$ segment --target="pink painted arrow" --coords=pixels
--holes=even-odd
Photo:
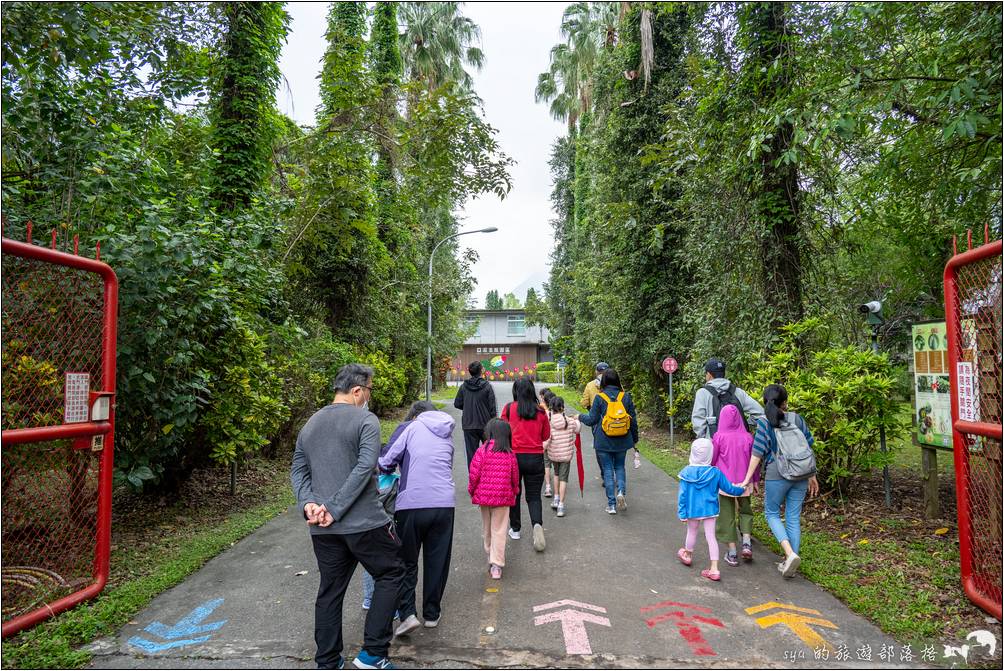
[[[595,614],[567,608],[562,610],[536,616],[534,622],[535,626],[560,621],[562,626],[567,655],[580,654],[585,655],[592,654],[587,632],[584,623],[589,622],[607,627],[611,626],[609,619]],[[605,611],[605,609],[575,602],[561,601],[556,604],[574,603],[591,609]],[[539,605],[534,610],[543,609]]]

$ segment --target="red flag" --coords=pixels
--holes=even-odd
[[[577,469],[580,487],[580,498],[583,498],[584,484],[584,470],[582,452],[581,437],[577,434],[575,439],[576,455]]]

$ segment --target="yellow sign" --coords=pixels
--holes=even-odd
[[[811,627],[818,626],[833,629],[838,629],[837,625],[828,620],[817,617],[811,617],[822,615],[819,611],[794,605],[775,602],[770,602],[748,608],[746,612],[751,615],[771,610],[780,609],[786,610],[756,618],[756,622],[763,630],[778,625],[784,625],[788,627],[808,646],[814,650],[824,648],[833,652],[835,648]]]

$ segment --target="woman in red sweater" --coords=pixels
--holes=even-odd
[[[509,423],[512,431],[512,449],[516,456],[521,480],[520,493],[524,492],[533,529],[533,546],[536,551],[541,552],[546,548],[542,523],[542,509],[541,492],[545,476],[543,452],[543,444],[550,436],[550,428],[547,413],[541,410],[533,382],[527,378],[521,378],[513,384],[513,402],[506,405],[501,414],[502,419]],[[510,509],[510,525],[509,536],[515,540],[520,539],[521,521],[519,497]]]

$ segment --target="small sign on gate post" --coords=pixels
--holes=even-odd
[[[89,418],[89,373],[83,372],[67,372],[65,376],[64,415],[64,423],[72,423],[87,422]]]
[[[678,368],[678,362],[671,356],[667,356],[662,363],[662,370],[668,374],[668,399],[669,407],[672,408],[673,404],[673,374]],[[675,431],[674,420],[674,416],[670,412],[670,442],[671,448],[674,444],[674,435]]]

